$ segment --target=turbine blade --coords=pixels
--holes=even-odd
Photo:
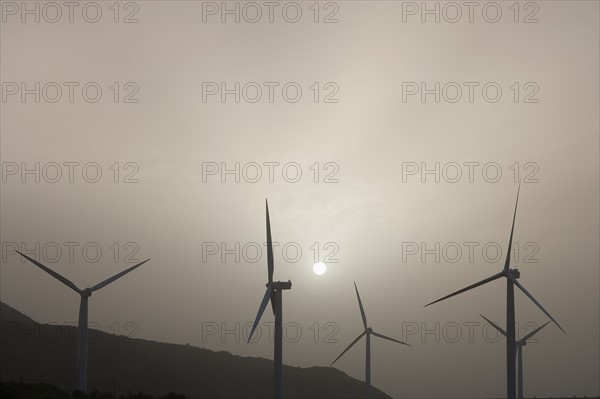
[[[517,287],[531,299],[549,318],[566,334],[566,332],[558,323],[541,304],[522,286],[515,277],[513,277],[509,272],[507,275]]]
[[[29,261],[43,270],[64,284],[78,293],[81,294],[82,291],[72,282],[66,278],[35,260],[24,254],[18,251],[15,251],[18,253]]]
[[[509,242],[508,245],[508,250],[504,268],[505,271],[509,269],[510,263],[511,249],[513,240],[513,236],[515,223],[517,210],[519,194],[520,190],[520,181],[519,184],[516,200],[515,208],[514,212],[512,225]]]
[[[386,336],[382,334],[377,333],[373,331],[372,330],[371,334],[381,338],[384,339],[394,342],[409,346],[411,346],[411,345],[402,341],[397,340]]]
[[[500,333],[506,337],[506,332],[500,327],[495,323],[490,320],[484,316],[480,314],[481,317],[483,318],[490,324],[497,329]]]
[[[336,359],[332,362],[330,366],[331,366],[338,360],[355,344],[368,332],[366,331],[365,331],[359,335]]]
[[[258,324],[262,316],[271,297],[272,289],[271,285],[269,285],[266,291],[261,303],[256,317],[250,334],[248,339],[248,343],[249,343]]]
[[[275,307],[275,290],[273,289],[271,289],[271,293],[270,297],[272,308],[273,314],[274,316],[276,312]]]
[[[547,322],[536,329],[518,341],[520,343],[524,343],[538,332],[548,324],[551,322],[549,321]]]
[[[151,259],[147,259],[143,261],[117,274],[113,276],[90,288],[91,292],[98,290],[111,283],[118,279],[137,268],[150,260]]]
[[[504,271],[503,271],[481,281],[474,284],[468,286],[460,290],[456,291],[437,300],[427,304],[425,307],[429,306],[433,304],[454,296],[472,289],[480,286],[497,279],[505,275]]]
[[[363,306],[361,300],[357,287],[355,281],[354,283],[357,296],[363,323],[365,330],[367,327],[367,321]]]
[[[268,268],[268,283],[272,283],[273,281],[274,264],[273,251],[270,222],[269,211],[268,206],[268,202],[266,199],[266,217],[267,239],[267,246]]]

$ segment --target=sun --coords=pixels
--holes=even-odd
[[[325,263],[321,262],[320,262],[313,264],[313,270],[316,275],[323,275],[326,271],[326,267]]]

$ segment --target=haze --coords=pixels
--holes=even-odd
[[[266,281],[264,199],[269,199],[275,251],[275,279],[293,281],[293,289],[284,295],[284,323],[292,323],[283,350],[284,364],[298,366],[328,365],[363,329],[352,282],[357,282],[370,324],[383,334],[407,341],[411,348],[376,340],[372,342],[372,384],[395,397],[499,397],[505,394],[505,344],[491,329],[486,340],[480,312],[504,327],[505,285],[497,282],[424,309],[424,304],[501,270],[504,258],[492,261],[481,252],[486,243],[506,249],[516,192],[515,167],[523,180],[515,230],[515,263],[521,272],[521,281],[568,332],[549,324],[525,350],[526,396],[598,395],[600,302],[599,241],[599,5],[593,1],[538,1],[537,23],[521,23],[530,10],[521,8],[517,24],[508,3],[501,2],[502,18],[498,23],[486,22],[477,11],[473,22],[420,21],[420,14],[403,16],[403,2],[340,1],[336,24],[320,22],[335,9],[322,7],[316,24],[310,2],[298,2],[304,13],[299,23],[288,23],[276,12],[274,22],[220,21],[220,14],[203,16],[203,2],[139,2],[138,23],[115,23],[106,3],[98,24],[83,20],[33,23],[5,13],[1,29],[1,77],[4,95],[0,121],[3,176],[1,199],[2,268],[0,300],[44,324],[77,321],[78,296],[15,254],[13,243],[26,250],[47,246],[49,253],[33,252],[42,262],[85,288],[127,267],[124,257],[137,247],[135,259],[152,261],[92,296],[89,320],[104,330],[160,341],[182,343],[249,356],[272,358],[267,323],[274,320],[269,310],[262,319],[263,334],[257,343],[246,344],[244,329],[254,318]],[[16,86],[58,82],[65,91],[57,103],[6,94]],[[519,336],[548,320],[520,291],[515,295]],[[422,84],[457,82],[464,92],[456,103],[406,93]],[[257,103],[206,93],[225,81],[229,88],[255,81],[264,94]],[[364,379],[364,344],[348,352],[335,366],[356,378]],[[23,161],[30,168],[55,162],[64,166],[59,182],[20,174]],[[85,181],[79,166],[70,184],[64,162],[99,163],[103,176],[96,184]],[[81,99],[81,86],[95,81],[104,91],[96,104]],[[491,81],[503,88],[498,102],[485,101],[480,88]],[[303,88],[298,102],[285,100],[280,89],[291,81]],[[87,261],[81,251],[87,242],[103,249],[98,262]],[[79,82],[74,101],[69,103],[63,82]],[[499,164],[503,176],[495,183],[493,170],[482,176],[483,165]],[[282,177],[283,166],[295,161],[303,175],[295,184],[295,168]],[[431,169],[439,162],[441,179],[419,173],[423,164]],[[240,163],[240,178],[221,174],[222,162],[231,170]],[[317,277],[311,268],[319,260],[327,263],[327,273]],[[268,102],[266,82],[276,82],[274,102]],[[464,162],[479,162],[471,183]],[[223,256],[211,243],[241,250]],[[413,245],[440,250],[423,258]],[[454,163],[462,166],[463,177],[452,183]],[[268,180],[268,162],[278,162],[272,183]],[[49,243],[59,243],[63,255],[53,263],[54,250]],[[466,82],[478,82],[470,103]],[[137,103],[123,102],[137,86]],[[77,242],[71,262],[65,243]],[[252,243],[262,246],[262,257],[256,261]],[[262,177],[254,183],[255,163],[261,166]],[[454,242],[459,244],[463,256],[454,260]],[[119,22],[132,10],[121,4]],[[120,90],[117,104],[111,86],[117,81]],[[123,183],[132,170],[137,183]],[[473,260],[464,242],[474,246]],[[120,172],[115,184],[114,162]],[[288,243],[287,261],[281,249]]]

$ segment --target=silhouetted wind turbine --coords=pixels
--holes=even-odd
[[[283,282],[278,281],[274,283],[273,278],[274,266],[273,251],[268,204],[266,200],[266,219],[267,241],[268,281],[266,285],[267,289],[261,303],[248,340],[249,343],[269,301],[271,302],[272,307],[275,317],[275,331],[274,354],[274,397],[277,399],[281,398],[282,386],[282,294],[282,290],[291,289],[292,285],[291,281]]]
[[[368,398],[371,398],[370,367],[370,336],[373,335],[383,339],[409,346],[409,344],[383,335],[376,332],[370,327],[368,327],[367,320],[356,284],[354,283],[359,306],[365,330],[331,363],[331,366],[339,359],[356,343],[364,336],[366,335],[366,361],[365,365],[366,369],[365,373],[366,387],[367,391],[366,393]]]
[[[520,276],[520,272],[516,269],[510,269],[510,263],[511,251],[520,187],[520,183],[517,195],[515,208],[505,264],[502,271],[490,277],[441,298],[424,306],[428,306],[467,291],[503,277],[507,279],[507,304],[506,308],[507,342],[506,356],[507,360],[507,398],[514,399],[516,391],[516,376],[515,367],[516,359],[515,320],[514,297],[514,287],[515,285],[524,293],[566,334],[564,330],[546,310],[517,280]]]
[[[88,346],[88,298],[96,291],[106,286],[150,260],[149,258],[91,287],[82,290],[69,280],[52,270],[37,261],[18,251],[17,252],[22,256],[79,294],[81,298],[80,303],[78,327],[77,365],[78,383],[78,391],[87,392],[87,368]]]
[[[549,321],[539,327],[516,342],[517,359],[517,371],[518,377],[517,381],[518,383],[517,394],[519,399],[524,398],[523,393],[523,368],[522,351],[522,347],[525,346],[527,341],[548,324],[550,323]],[[483,318],[494,327],[503,335],[506,337],[506,332],[495,323],[488,319],[484,316],[480,314],[481,317]]]

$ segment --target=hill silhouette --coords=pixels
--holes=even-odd
[[[51,384],[41,383],[5,382],[0,381],[0,397],[4,399],[98,399],[188,399],[183,395],[177,394],[172,392],[166,395],[159,397],[155,397],[142,393],[134,393],[130,392],[117,396],[115,392],[100,392],[96,390],[85,394],[79,391],[74,391],[70,393],[60,389]]]
[[[118,395],[129,392],[142,392],[154,396],[160,396],[175,392],[193,398],[272,398],[272,377],[273,363],[269,359],[237,356],[225,351],[217,352],[192,346],[158,342],[115,335],[96,330],[90,329],[88,388],[104,392],[113,392],[113,382]],[[0,301],[0,381],[20,381],[32,383],[47,383],[69,392],[76,388],[76,327],[40,324]],[[357,380],[334,368],[328,367],[312,367],[306,368],[283,366],[283,395],[287,398],[359,398],[364,396],[365,388],[364,382]],[[390,398],[385,393],[373,387],[372,392],[374,398]]]

